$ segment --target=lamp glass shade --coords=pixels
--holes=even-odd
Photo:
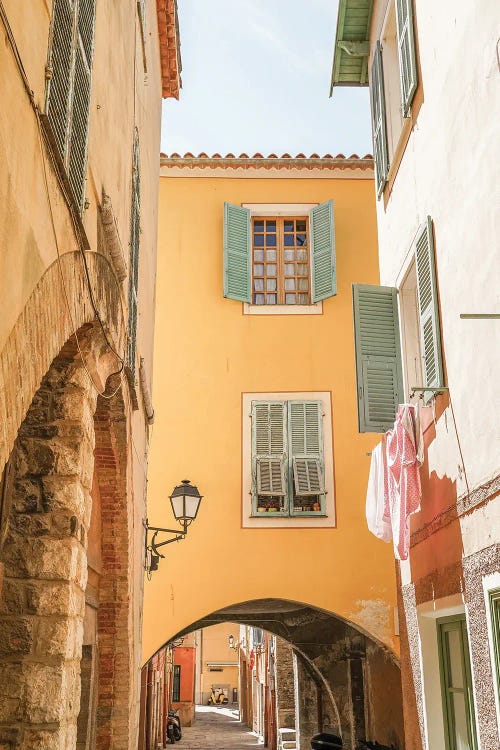
[[[234,644],[234,636],[231,634],[228,639],[229,641],[229,647],[232,648],[233,648]]]
[[[175,487],[170,497],[173,513],[177,521],[195,520],[197,514],[200,502],[202,498],[197,488],[190,484],[188,480],[183,480],[181,485]]]

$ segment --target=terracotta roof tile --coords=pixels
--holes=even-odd
[[[181,75],[182,66],[180,52],[180,43],[176,0],[156,0],[159,38],[162,82],[162,98],[179,98],[179,93],[182,86]]]
[[[217,153],[210,156],[203,152],[196,156],[189,151],[183,155],[176,153],[169,155],[161,153],[161,166],[167,167],[212,168],[241,168],[290,169],[294,168],[317,169],[373,169],[373,158],[371,154],[360,157],[356,154],[347,157],[343,154],[332,155],[328,154],[321,156],[317,154],[306,156],[301,153],[293,157],[286,153],[280,156],[273,154],[264,157],[261,153],[256,153],[252,156],[243,153],[236,157],[231,153],[224,155]]]

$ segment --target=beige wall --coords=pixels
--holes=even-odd
[[[138,127],[140,147],[141,201],[137,358],[144,357],[147,374],[151,378],[152,362],[156,252],[158,176],[161,114],[161,77],[156,2],[147,2],[146,37],[142,38],[136,0],[99,0],[96,4],[95,34],[89,128],[86,202],[81,220],[92,252],[108,254],[98,237],[99,207],[103,191],[110,195],[126,264],[129,258],[133,131]],[[6,41],[0,45],[1,94],[0,139],[2,174],[0,182],[0,355],[31,295],[36,291],[45,275],[57,269],[57,245],[61,254],[76,253],[78,246],[70,215],[38,128],[35,113],[24,87],[10,44]],[[133,549],[128,550],[133,560],[133,582],[130,593],[134,621],[129,623],[131,641],[136,649],[131,667],[134,674],[140,665],[140,608],[143,580],[143,529],[147,443],[148,437],[141,397],[138,392],[139,411],[129,411],[130,427],[128,447],[130,506],[132,521]],[[45,111],[45,73],[51,25],[52,0],[35,0],[28,4],[14,0],[5,0],[3,4],[32,90],[34,102],[41,112]],[[113,282],[120,287],[118,308],[111,311],[112,315],[127,321],[128,277],[121,285],[113,275]],[[34,321],[27,321],[32,331],[34,351],[36,340],[47,338],[56,356],[58,343],[54,331],[46,331]],[[3,424],[0,428],[0,473],[13,445]],[[34,391],[26,397],[19,388],[23,417]],[[11,371],[0,373],[0,377],[16,378],[15,366]],[[45,190],[43,163],[45,159],[49,199]],[[105,324],[111,310],[101,309]],[[47,307],[54,303],[53,297],[45,299]],[[81,263],[81,257],[74,254],[75,263]]]

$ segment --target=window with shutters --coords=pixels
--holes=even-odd
[[[336,294],[336,275],[333,201],[318,205],[276,205],[272,207],[259,204],[240,206],[226,203],[224,210],[224,297],[245,302],[244,312],[286,313],[301,312],[321,312],[321,301]]]
[[[353,284],[354,325],[358,400],[359,432],[384,432],[392,427],[398,404],[407,399],[413,387],[438,389],[444,387],[433,231],[433,223],[430,217],[419,227],[412,249],[411,262],[400,288]],[[428,400],[435,391],[426,391],[423,396]],[[403,369],[406,389],[403,386]]]
[[[94,35],[95,11],[95,0],[54,0],[52,23],[51,45],[48,60],[48,82],[46,100],[46,114],[52,130],[58,151],[67,173],[75,201],[81,211],[84,205],[87,164],[87,151]]]
[[[139,253],[140,249],[140,158],[138,133],[136,129],[134,136],[132,167],[132,179],[130,229],[129,281],[128,302],[128,341],[126,362],[129,374],[135,380],[136,360],[136,347],[138,304]]]
[[[321,401],[290,400],[286,401],[253,401],[251,410],[252,432],[252,512],[257,515],[315,515],[324,513],[325,503],[325,493],[323,443],[323,410]]]
[[[413,6],[413,0],[392,0],[388,5],[380,37],[374,48],[370,76],[370,89],[376,184],[378,197],[382,194],[392,165],[401,151],[400,146],[406,118],[410,116],[412,102],[418,85],[415,45]]]
[[[180,702],[181,686],[181,665],[174,665],[173,668],[172,694],[172,702]]]

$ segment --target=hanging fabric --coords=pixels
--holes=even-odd
[[[403,560],[408,559],[410,538],[409,529],[410,525],[409,521],[410,515],[420,510],[421,488],[419,470],[423,460],[423,443],[418,412],[413,405],[403,404],[398,407],[393,429],[386,433],[388,494],[389,506],[395,555],[396,559]]]
[[[370,470],[367,489],[366,502],[366,516],[368,528],[376,537],[388,543],[392,540],[392,530],[389,507],[389,497],[386,452],[386,436],[372,451]]]

